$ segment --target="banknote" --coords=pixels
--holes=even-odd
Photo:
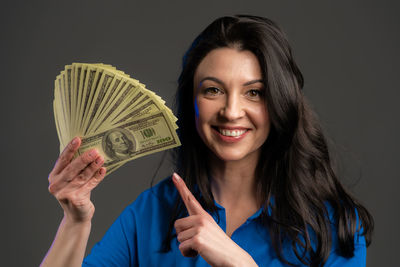
[[[93,94],[93,101],[91,101],[91,104],[88,111],[88,114],[84,123],[85,127],[85,131],[84,134],[86,135],[90,133],[89,131],[88,131],[97,114],[98,109],[100,105],[103,100],[105,94],[113,79],[115,75],[111,72],[104,70],[99,81],[94,93]]]
[[[83,138],[80,148],[78,150],[79,155],[88,150],[94,148],[104,157],[104,164],[105,168],[118,164],[143,156],[153,153],[179,146],[180,142],[174,128],[168,119],[165,111],[154,113],[140,119],[131,121],[95,135]]]
[[[146,88],[145,84],[110,65],[101,63],[74,63],[66,66],[56,78],[54,84],[54,92],[53,109],[56,129],[60,144],[60,153],[74,136],[80,136],[82,140],[81,146],[76,156],[91,148],[96,148],[104,157],[108,175],[130,160],[146,155],[179,146],[180,142],[176,132],[178,127],[176,123],[177,119],[169,107],[167,107],[163,99],[152,91]]]

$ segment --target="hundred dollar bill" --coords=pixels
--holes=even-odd
[[[115,74],[111,72],[105,71],[104,69],[103,74],[100,79],[99,77],[99,82],[97,87],[92,98],[93,100],[87,114],[86,121],[83,123],[86,125],[86,129],[85,134],[86,135],[90,133],[88,130],[92,124],[98,114],[97,112],[100,105],[103,100],[104,96],[106,93],[106,91],[113,80],[115,76]]]
[[[63,76],[64,84],[64,91],[65,97],[66,103],[65,101],[67,111],[67,115],[68,119],[67,123],[71,126],[70,128],[74,127],[71,124],[71,120],[72,116],[71,111],[72,110],[71,103],[72,103],[71,98],[71,66],[66,66],[65,69]]]
[[[137,92],[137,88],[134,84],[127,82],[128,83],[123,83],[124,86],[119,90],[118,94],[109,105],[107,109],[105,109],[103,113],[102,113],[97,121],[97,123],[93,128],[92,126],[94,132],[102,132],[105,127],[109,128],[109,125],[113,125],[111,123],[111,117],[112,119],[116,112],[117,113],[120,108],[121,110],[121,103],[122,103],[128,99],[133,99]]]
[[[63,93],[62,75],[58,75],[56,79],[55,84],[55,88],[54,92],[55,98],[54,104],[55,108],[55,119],[58,120],[59,129],[61,133],[62,138],[61,143],[66,144],[67,140],[69,137],[69,127],[67,113],[66,106],[66,102],[64,92]]]
[[[137,120],[130,121],[115,128],[87,137],[83,137],[81,145],[78,151],[78,155],[95,147],[104,158],[104,166],[107,168],[112,168],[116,165],[153,153],[179,146],[180,142],[174,128],[165,111],[150,114],[149,116],[143,117]]]
[[[74,127],[75,133],[79,133],[83,127],[81,127],[84,111],[86,106],[85,103],[85,99],[87,91],[87,86],[92,84],[88,83],[88,77],[92,80],[95,74],[94,70],[88,66],[82,64],[74,63],[73,68],[74,82],[74,86],[77,93],[75,100],[75,110]]]
[[[167,116],[170,121],[174,122],[173,118],[171,118],[171,115],[169,110],[165,109],[165,106],[162,106],[158,101],[157,103],[154,99],[150,99],[144,102],[143,102],[139,105],[138,105],[123,116],[118,117],[118,121],[114,122],[114,126],[119,124],[133,119],[134,118],[136,119],[147,115],[153,113],[163,110],[165,110]],[[176,124],[173,124],[174,129],[178,129],[177,128]]]
[[[147,89],[144,84],[112,66],[100,63],[93,64],[83,63],[75,63],[66,66],[56,78],[54,86],[54,94],[53,109],[57,133],[60,141],[60,152],[74,136],[82,136],[82,145],[77,155],[91,148],[97,148],[104,157],[108,175],[130,160],[149,154],[175,147],[180,145],[176,132],[177,127],[176,123],[177,119],[169,108],[165,105],[165,101],[153,92]]]
[[[102,69],[98,69],[94,67],[89,67],[86,74],[85,83],[82,94],[81,111],[80,115],[81,117],[80,128],[79,126],[80,131],[78,132],[84,132],[87,128],[85,123],[89,112],[88,112],[92,103],[92,99],[99,80],[99,78],[101,78],[103,71]]]
[[[88,126],[87,133],[90,135],[95,133],[94,129],[97,125],[98,124],[102,124],[103,122],[104,121],[100,119],[101,114],[103,113],[104,109],[108,107],[108,103],[109,104],[113,94],[117,89],[121,83],[122,79],[119,75],[115,75],[113,79],[109,85],[105,90],[105,92],[102,101],[100,102],[95,114],[92,123]]]

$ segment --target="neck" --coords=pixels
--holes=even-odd
[[[256,190],[257,186],[255,176],[255,171],[258,160],[258,157],[244,159],[237,161],[222,161],[213,154],[210,158],[211,176],[211,188],[215,201],[226,208],[237,206],[235,207],[246,206],[258,207],[258,204]]]

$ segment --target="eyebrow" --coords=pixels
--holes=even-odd
[[[258,79],[256,80],[252,80],[247,82],[243,84],[245,86],[250,85],[256,83],[260,83],[264,84],[264,81],[262,79]]]
[[[224,82],[215,77],[209,76],[208,76],[204,78],[200,81],[199,85],[200,83],[200,85],[206,80],[210,80],[220,84],[224,86],[225,86]],[[246,86],[257,83],[261,83],[264,84],[264,81],[261,79],[255,79],[257,80],[252,80],[247,82],[242,85],[245,86]]]

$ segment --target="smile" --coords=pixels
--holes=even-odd
[[[235,130],[225,129],[221,129],[219,128],[218,130],[221,135],[231,137],[239,137],[245,133],[248,131],[245,129]]]

